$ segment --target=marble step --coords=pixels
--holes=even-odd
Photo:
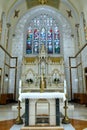
[[[40,126],[42,127],[38,126],[35,127],[36,126],[34,126],[32,127],[22,127],[21,130],[64,130],[64,128],[62,127],[56,127],[58,126],[53,127],[49,126],[50,127],[45,126],[47,127]]]

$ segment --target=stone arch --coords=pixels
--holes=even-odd
[[[35,7],[31,9],[30,10],[30,11],[25,14],[19,21],[16,27],[15,26],[14,34],[15,32],[15,37],[13,37],[12,42],[12,56],[17,56],[18,58],[18,72],[17,79],[21,79],[20,78],[21,67],[20,67],[22,63],[22,60],[24,55],[23,51],[24,53],[24,47],[25,41],[24,36],[25,38],[25,33],[29,18],[31,18],[32,15],[32,17],[36,15],[35,14],[41,11],[41,10],[44,11],[44,10],[47,11],[56,17],[56,18],[59,22],[59,26],[61,29],[62,39],[61,37],[62,41],[62,47],[63,53],[65,53],[64,46],[67,45],[66,47],[67,47],[69,42],[70,46],[69,51],[71,47],[71,50],[70,53],[74,53],[74,50],[72,48],[74,45],[72,44],[71,37],[71,27],[69,23],[61,13],[60,15],[60,12],[58,10],[51,7],[45,6],[39,6]],[[65,56],[68,56],[66,55],[62,54]],[[37,9],[40,8],[40,10]]]
[[[15,30],[14,34],[17,36],[13,37],[12,44],[13,42],[12,52],[14,56],[19,55],[20,52],[23,57],[23,51],[25,48],[23,46],[25,42],[26,34],[25,34],[28,23],[29,20],[37,14],[41,12],[48,12],[48,14],[50,13],[55,17],[58,22],[61,35],[61,43],[63,44],[64,43],[64,37],[68,37],[68,39],[71,35],[71,27],[69,23],[65,18],[64,16],[59,13],[61,12],[58,12],[58,10],[51,7],[46,6],[42,7],[44,6],[40,6],[36,7],[32,8],[34,9],[30,9],[30,11],[25,14],[19,21],[15,29]],[[20,48],[17,52],[16,49],[18,48],[15,48],[17,45],[18,43],[19,47],[20,45],[22,49],[20,51]],[[38,10],[39,7],[39,12]],[[63,46],[63,45],[62,46],[63,49]],[[17,53],[18,51],[18,55]],[[19,42],[16,42],[17,41]],[[14,51],[13,49],[14,48]],[[62,50],[64,49],[61,50],[64,51]]]

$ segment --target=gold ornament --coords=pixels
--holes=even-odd
[[[39,3],[41,4],[45,4],[49,1],[45,0],[39,0]]]

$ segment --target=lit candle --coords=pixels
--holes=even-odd
[[[67,91],[66,88],[66,80],[64,78],[64,91],[65,95]]]
[[[21,79],[19,82],[19,87],[21,87]]]
[[[21,92],[21,79],[19,82],[19,95]]]

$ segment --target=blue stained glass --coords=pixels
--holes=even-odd
[[[26,54],[31,54],[32,52],[32,34],[33,36],[31,28],[29,28],[27,36],[26,47]]]
[[[53,52],[53,46],[51,41],[48,41],[47,47],[48,53],[48,54],[52,54]]]
[[[26,52],[27,54],[31,54],[32,52],[32,45],[30,41],[28,41],[26,45]]]
[[[42,28],[41,31],[40,36],[42,41],[46,40],[46,32],[45,28]]]
[[[34,42],[33,49],[34,54],[35,53],[39,53],[39,44],[36,40],[36,42]]]
[[[60,52],[60,45],[59,40],[55,40],[54,45],[54,50],[56,54],[59,54]]]

